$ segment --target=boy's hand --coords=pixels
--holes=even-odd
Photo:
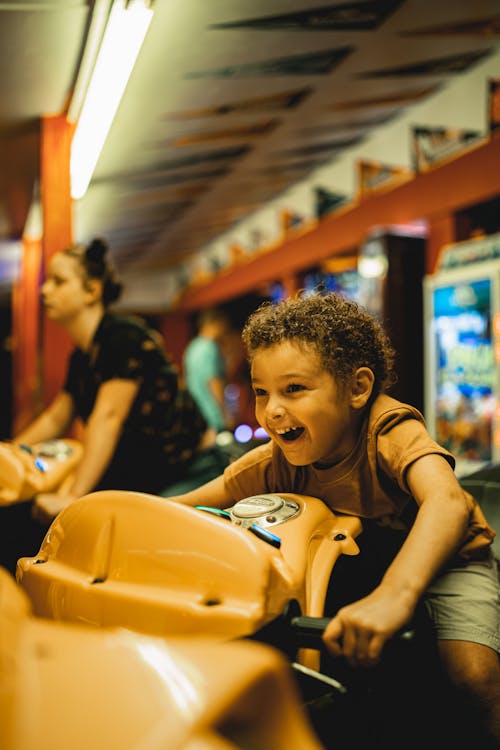
[[[335,617],[328,624],[323,634],[323,640],[328,651],[335,657],[344,656],[352,666],[360,666],[367,667],[376,665],[380,660],[385,643],[407,624],[413,614],[413,608],[394,597],[377,589],[366,597],[340,609]]]

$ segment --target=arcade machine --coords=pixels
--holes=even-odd
[[[327,593],[354,585],[350,575],[343,583],[336,577],[336,564],[362,557],[363,546],[357,542],[363,528],[359,518],[332,513],[319,499],[290,493],[274,493],[248,497],[223,510],[206,505],[192,508],[151,495],[122,491],[101,491],[85,496],[65,508],[53,522],[36,557],[19,559],[16,578],[39,620],[65,626],[85,625],[87,630],[116,630],[184,649],[174,679],[176,685],[192,682],[193,707],[187,718],[207,711],[206,701],[216,696],[220,679],[226,679],[229,718],[242,715],[238,677],[245,679],[246,654],[239,655],[234,647],[256,641],[282,651],[290,659],[297,687],[315,732],[326,749],[369,746],[376,750],[400,749],[403,736],[407,749],[425,746],[430,724],[436,728],[435,711],[439,710],[439,719],[448,739],[451,735],[444,708],[445,694],[427,629],[416,623],[386,648],[380,669],[352,670],[334,660],[323,663],[321,636],[328,620]],[[275,698],[259,700],[260,686],[250,692],[257,702],[257,710],[252,712],[248,722],[261,732],[273,711]],[[296,725],[279,743],[242,743],[241,749],[277,750],[282,747],[305,748]],[[203,640],[213,674],[198,692],[192,674],[203,653]],[[425,717],[407,738],[407,729],[414,714],[415,699]],[[387,704],[392,705],[388,722]],[[173,714],[181,709],[172,704]],[[220,669],[226,664],[229,675]]]
[[[484,238],[458,243],[443,250],[435,273],[426,277],[424,283],[425,357],[425,414],[428,428],[433,437],[457,457],[457,476],[465,476],[500,458],[500,411],[498,401],[500,390],[500,371],[498,364],[500,357],[500,233]]]
[[[421,228],[417,225],[415,229],[408,227],[407,233],[397,233],[394,229],[374,231],[360,247],[358,257],[358,302],[381,321],[397,353],[395,367],[399,380],[390,391],[390,395],[423,411],[423,366],[422,284],[425,271],[425,238],[420,234]]]
[[[357,301],[359,297],[359,275],[357,269],[357,259],[356,255],[350,255],[346,256],[334,257],[324,261],[318,266],[307,270],[303,278],[302,288],[306,294],[318,292],[318,291],[328,293],[332,292],[340,294],[348,299]]]
[[[50,440],[30,446],[17,444],[10,442],[0,442],[0,566],[5,568],[14,576],[19,555],[36,553],[47,530],[31,518],[31,499],[38,493],[55,491],[67,481],[81,458],[83,450],[81,442],[70,439],[63,440]]]
[[[5,570],[0,569],[0,745],[3,750],[142,750],[249,750],[286,750],[294,746],[306,750],[321,750],[322,746],[309,724],[284,656],[262,644],[239,641],[222,645],[208,638],[178,638],[160,639],[118,628],[93,628],[81,623],[59,623],[33,616],[28,598]]]

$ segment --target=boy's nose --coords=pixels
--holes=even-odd
[[[267,404],[266,411],[268,416],[273,419],[277,419],[281,418],[284,414],[285,410],[281,402],[277,399],[269,399]]]

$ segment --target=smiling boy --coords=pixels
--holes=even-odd
[[[264,303],[249,317],[242,334],[251,368],[257,420],[270,436],[270,442],[254,449],[227,467],[223,476],[175,500],[192,505],[209,503],[217,507],[228,507],[243,498],[267,492],[292,492],[321,498],[334,512],[356,515],[370,523],[397,527],[406,524],[408,535],[378,584],[369,594],[341,608],[325,629],[324,643],[333,656],[344,655],[351,663],[370,666],[379,660],[385,643],[412,618],[422,597],[434,624],[440,656],[453,684],[466,693],[481,712],[492,738],[500,742],[500,613],[498,572],[490,546],[495,535],[474,499],[462,489],[454,474],[454,457],[430,437],[420,411],[385,394],[394,381],[394,352],[381,325],[357,304],[336,294],[290,298],[275,305]]]

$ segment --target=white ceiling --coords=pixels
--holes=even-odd
[[[328,2],[324,0],[155,0],[152,23],[86,196],[75,204],[75,239],[85,242],[98,235],[109,241],[120,272],[153,273],[168,270],[199,253],[205,245],[300,181],[320,165],[330,163],[418,102],[422,102],[500,50],[500,0],[380,0],[373,2]],[[95,3],[88,0],[0,0],[0,241],[21,236],[39,168],[39,121],[43,115],[65,113],[70,102]]]

